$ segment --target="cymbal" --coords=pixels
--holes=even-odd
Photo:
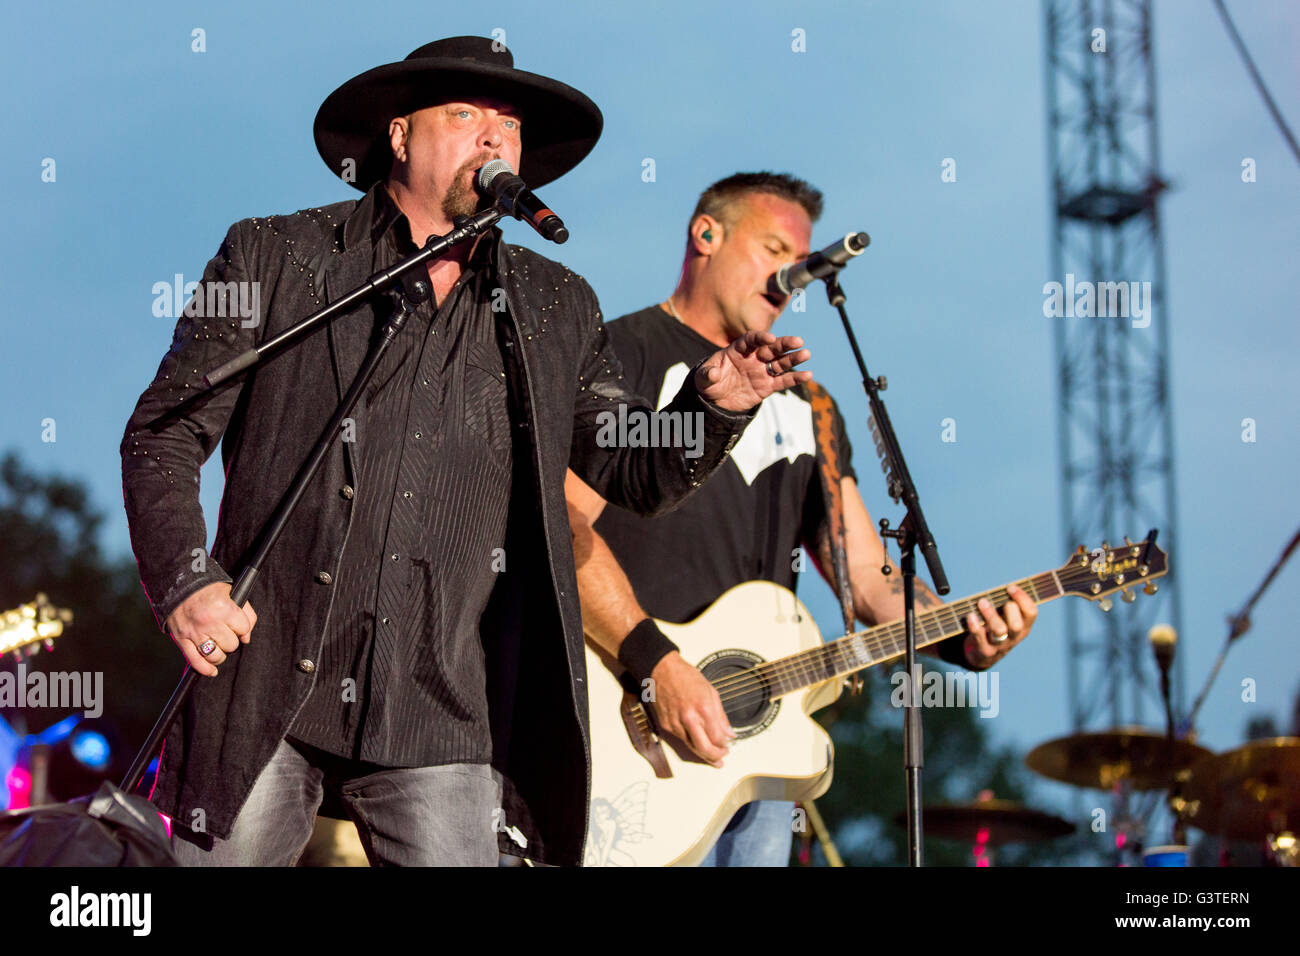
[[[1215,756],[1196,765],[1180,791],[1186,803],[1183,813],[1186,822],[1204,831],[1233,839],[1258,839],[1287,830],[1300,833],[1300,737],[1281,737],[1253,741],[1240,748]]]
[[[1188,741],[1176,739],[1172,742],[1172,758],[1169,743],[1163,733],[1137,727],[1124,727],[1102,732],[1079,733],[1049,741],[1033,749],[1025,758],[1026,764],[1035,771],[1049,778],[1081,787],[1109,790],[1122,781],[1133,790],[1158,790],[1168,788],[1175,773],[1186,769],[1199,760],[1212,756],[1212,752]]]
[[[925,835],[974,843],[981,830],[988,829],[987,845],[994,846],[1051,839],[1069,834],[1076,829],[1075,825],[1060,817],[1005,800],[991,800],[972,804],[948,806],[925,806],[922,811],[922,822]],[[906,826],[906,814],[896,815],[895,820],[900,826]]]

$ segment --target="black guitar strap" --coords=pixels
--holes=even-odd
[[[818,467],[826,513],[833,576],[846,636],[856,630],[852,591],[848,568],[841,482],[842,474],[838,448],[835,438],[833,403],[827,391],[814,380],[805,385],[810,397],[816,441]],[[859,675],[855,673],[849,677],[851,692],[856,693],[861,690],[862,683]]]

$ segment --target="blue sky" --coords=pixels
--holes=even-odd
[[[314,152],[310,124],[322,99],[344,79],[437,37],[502,29],[520,67],[564,80],[589,94],[605,111],[605,134],[590,158],[543,193],[574,236],[562,250],[544,250],[589,279],[610,318],[665,298],[674,286],[688,213],[705,185],[738,169],[788,169],[824,190],[827,212],[813,233],[815,248],[857,228],[872,234],[872,248],[842,276],[870,370],[891,380],[885,396],[958,597],[1062,564],[1074,543],[1061,540],[1052,322],[1041,311],[1050,268],[1042,10],[1038,3],[769,3],[662,2],[650,5],[502,3],[483,14],[469,5],[373,4],[269,3],[19,6],[7,16],[1,101],[7,145],[0,158],[7,226],[2,239],[8,372],[0,381],[0,436],[35,468],[83,478],[108,516],[102,542],[111,553],[128,550],[116,452],[124,422],[170,341],[172,320],[152,315],[154,282],[197,278],[233,220],[352,198]],[[1169,322],[1181,546],[1178,556],[1189,702],[1224,639],[1224,616],[1249,594],[1297,525],[1296,232],[1300,171],[1263,107],[1208,0],[1156,3],[1155,44],[1163,173],[1174,185],[1163,201],[1169,309],[1154,322]],[[1232,652],[1199,721],[1203,744],[1220,750],[1237,744],[1249,717],[1269,713],[1285,723],[1300,682],[1294,634],[1300,566],[1290,566],[1256,611],[1253,630]],[[1066,732],[1064,613],[1047,606],[1031,640],[1001,665],[1001,716],[989,722],[995,739],[1026,747]],[[874,469],[860,387],[835,317],[817,291],[804,315],[786,314],[776,329],[806,336],[816,372],[844,409],[872,517],[900,518]],[[1230,7],[1285,116],[1300,124],[1297,58],[1300,6],[1237,2]],[[838,618],[828,590],[813,582],[802,593],[829,635]],[[222,476],[213,462],[204,472],[203,501],[214,518]],[[509,223],[510,240],[540,247],[523,224]],[[1241,182],[1241,158],[1257,160],[1258,182]],[[957,182],[940,182],[943,158],[957,159]],[[957,442],[941,442],[941,420],[956,419]],[[1240,440],[1244,417],[1257,420],[1257,442]],[[206,53],[191,51],[192,29],[205,30]],[[806,53],[791,51],[792,30],[806,31]],[[1241,701],[1242,680],[1256,681],[1256,702]],[[57,441],[41,441],[45,418],[56,420]],[[55,159],[57,181],[42,182],[44,159]],[[642,181],[643,159],[655,159],[655,182]]]

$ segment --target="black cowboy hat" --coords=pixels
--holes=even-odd
[[[522,112],[522,152],[519,175],[533,188],[553,181],[577,165],[593,149],[603,127],[603,117],[597,106],[584,94],[556,80],[513,68],[513,56],[500,42],[468,35],[434,41],[413,51],[402,61],[377,67],[350,79],[327,97],[316,115],[313,132],[318,151],[332,172],[362,191],[388,176],[393,159],[387,130],[392,119],[458,97],[489,97],[509,102]]]

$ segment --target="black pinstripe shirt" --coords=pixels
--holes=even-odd
[[[491,747],[479,622],[502,564],[512,472],[507,393],[495,322],[507,313],[493,313],[492,251],[499,231],[482,238],[459,282],[436,308],[431,299],[419,307],[384,357],[364,397],[366,413],[353,438],[357,472],[352,526],[344,549],[315,684],[289,735],[337,755],[393,767],[490,762]],[[376,192],[374,269],[385,268],[413,249],[407,220],[382,186]]]

